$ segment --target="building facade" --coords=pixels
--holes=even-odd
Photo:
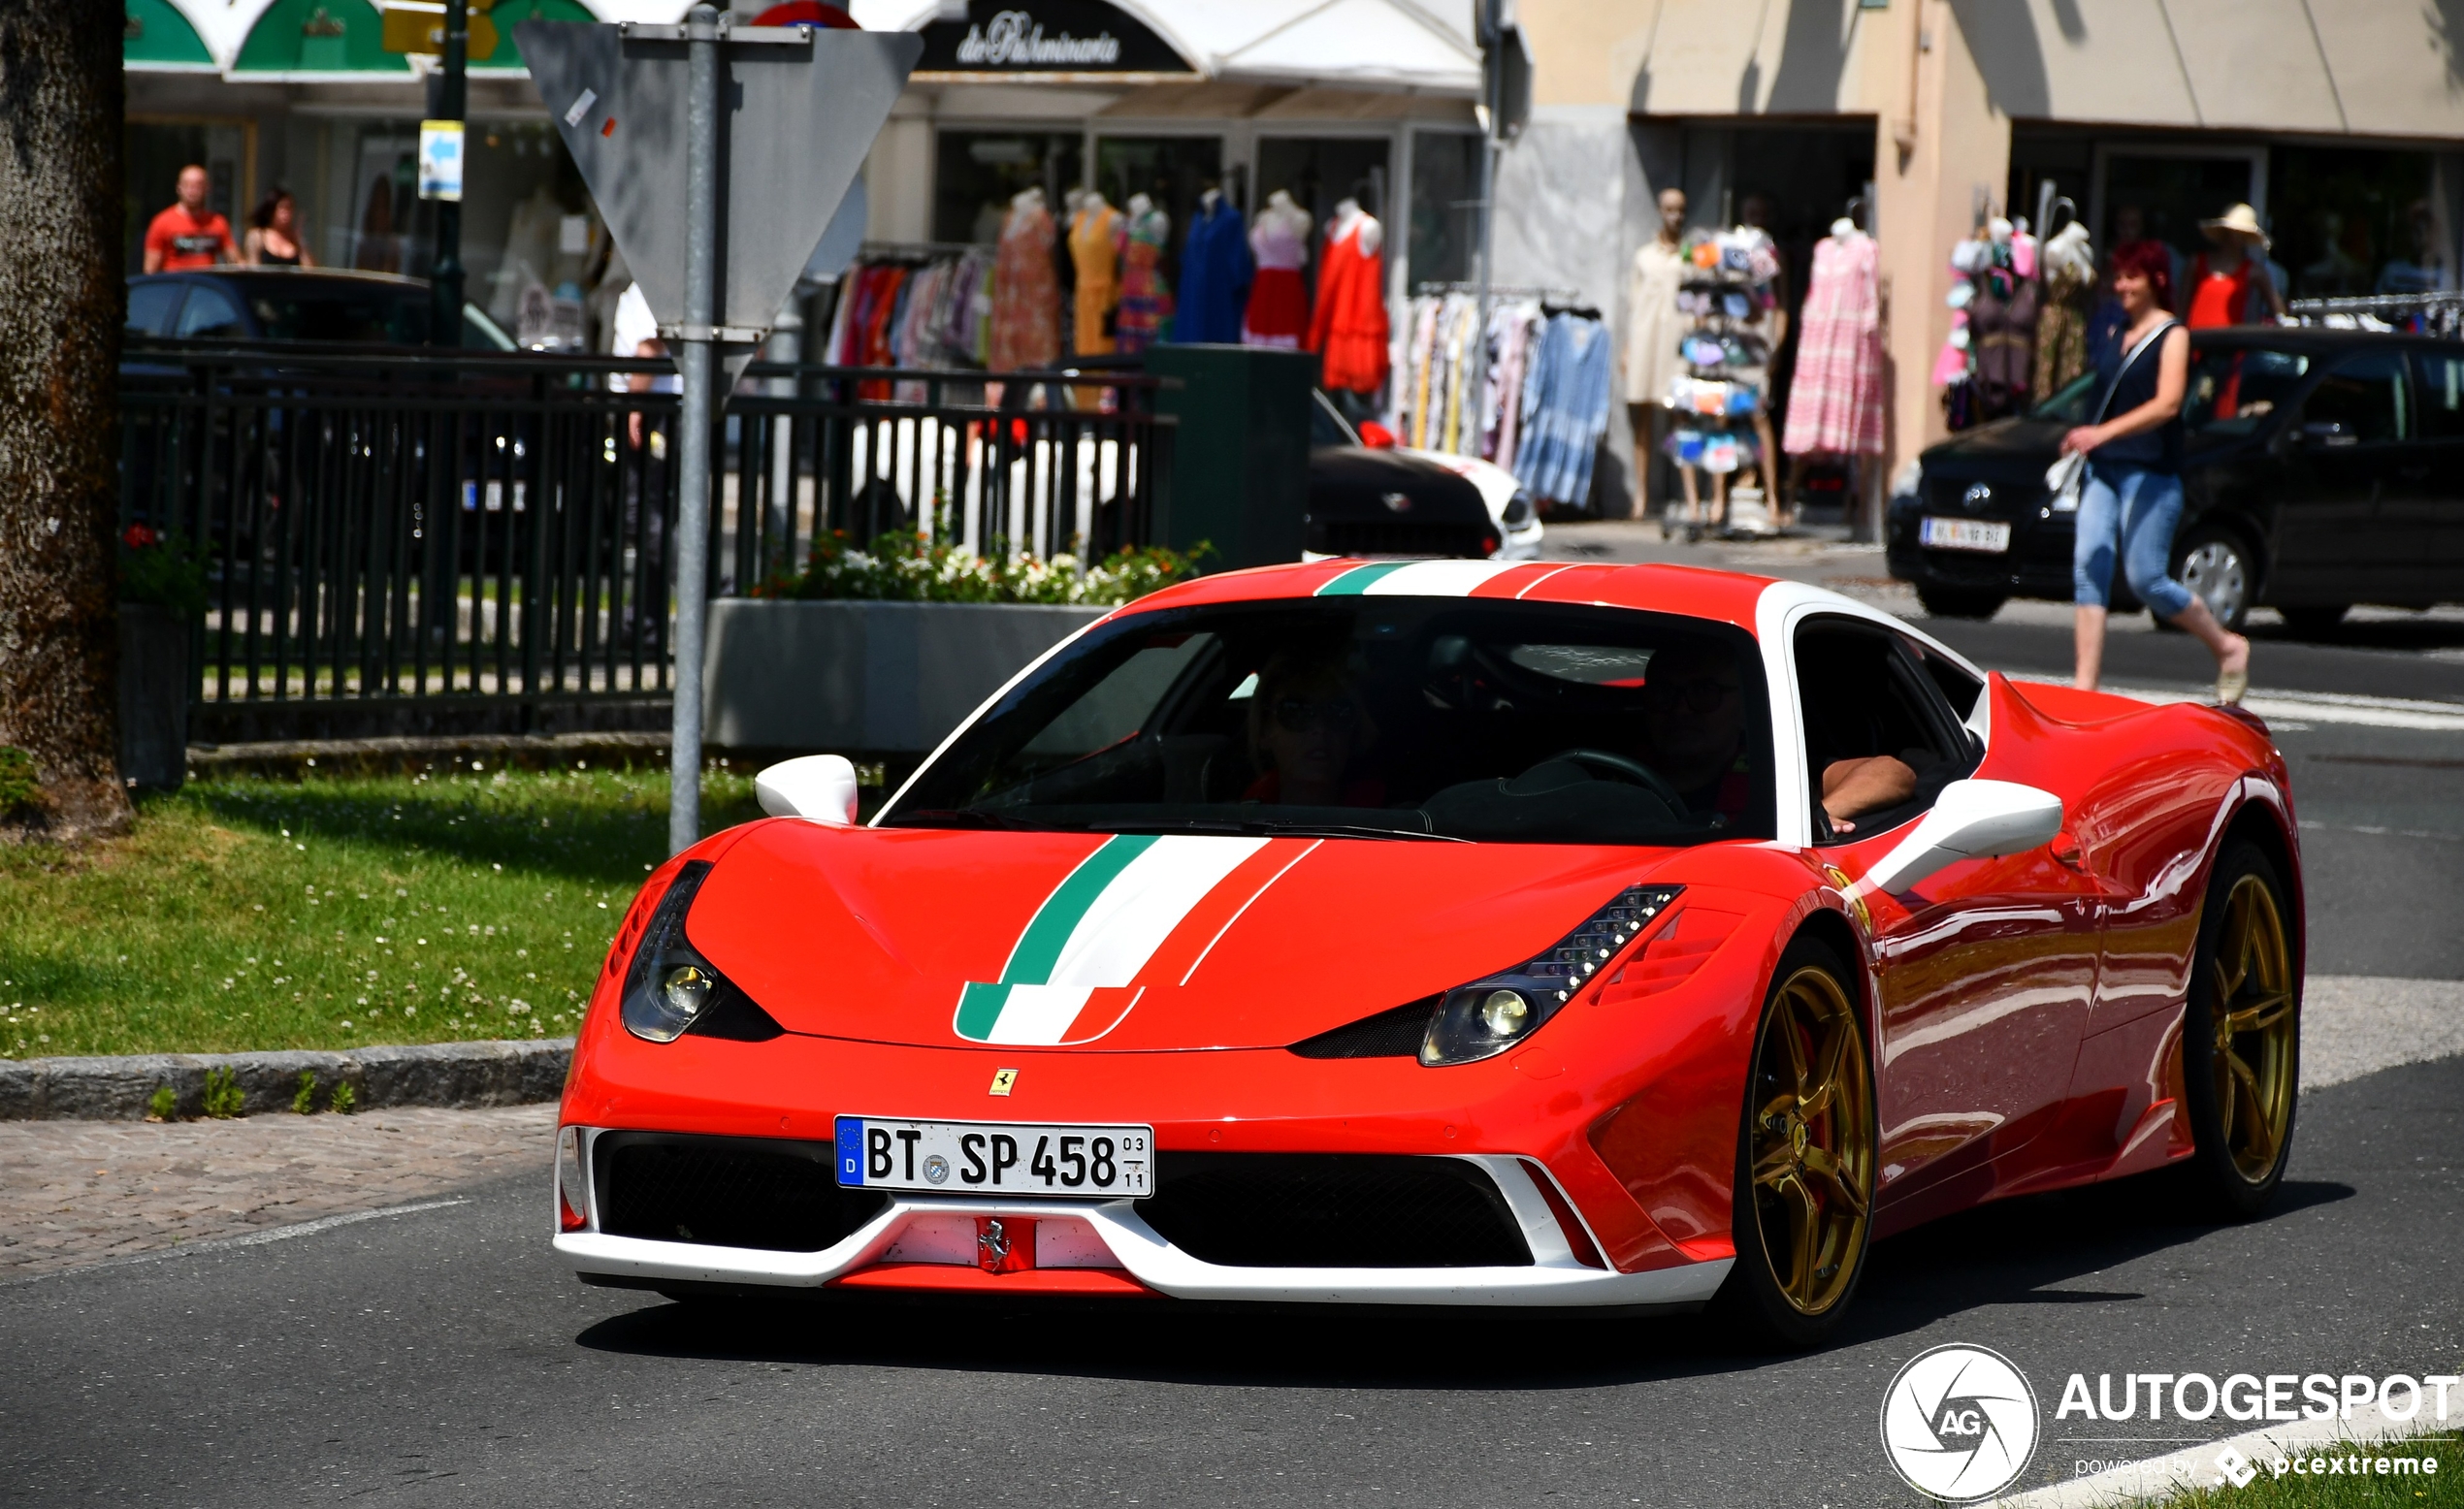
[[[2455,285],[2464,195],[2464,40],[2453,6],[2390,5],[2382,0],[1516,0],[1536,62],[1534,120],[1501,159],[1495,272],[1502,281],[1578,286],[1606,308],[1624,301],[1627,263],[1655,226],[1653,196],[1670,185],[1686,189],[1697,224],[1730,224],[1753,197],[1796,267],[1835,217],[1853,212],[1878,240],[1894,466],[1948,432],[1931,370],[1951,328],[1949,249],[1993,214],[2037,217],[2044,204],[2084,220],[2100,252],[2124,215],[2188,255],[2201,246],[2198,220],[2249,203],[2274,234],[2273,255],[2293,296],[2369,293],[2395,281]]]

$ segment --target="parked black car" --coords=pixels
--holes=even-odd
[[[417,346],[428,344],[432,316],[430,285],[424,280],[379,273],[319,269],[221,267],[130,277],[125,327],[131,336],[242,342],[324,341]],[[518,349],[514,339],[475,305],[465,305],[465,347],[508,352]]]
[[[1320,391],[1313,394],[1308,507],[1304,529],[1304,549],[1314,556],[1400,556],[1485,559],[1497,553],[1503,535],[1476,485],[1430,460],[1392,448],[1368,446]]]
[[[2416,608],[2464,599],[2464,342],[2371,332],[2306,328],[2242,327],[2196,332],[2186,412],[2185,507],[2173,547],[2173,571],[2227,626],[2239,628],[2253,605],[2274,605],[2297,630],[2329,628],[2357,601]],[[1892,499],[1886,540],[1892,575],[1914,584],[1929,613],[1949,617],[1988,617],[2011,596],[2070,600],[2074,515],[2054,507],[2043,479],[2067,428],[2090,421],[2102,387],[2087,375],[2026,415],[1984,425],[1924,452],[1918,490]],[[2117,611],[2136,608],[2117,570],[2113,593]]]

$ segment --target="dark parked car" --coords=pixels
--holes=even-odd
[[[2464,342],[2359,331],[2244,327],[2196,332],[2186,410],[2185,507],[2173,547],[2174,571],[2228,626],[2239,627],[2253,605],[2273,605],[2298,630],[2331,627],[2357,601],[2415,608],[2464,600]],[[1947,617],[1988,617],[2012,595],[2070,600],[2074,517],[2055,507],[2043,480],[2065,430],[2088,421],[2102,392],[2092,375],[2076,381],[2028,414],[1986,425],[1925,451],[1917,492],[1893,498],[1887,535],[1891,574],[1913,583],[1929,612]],[[2115,608],[2135,607],[2123,581],[2115,580]]]
[[[1391,446],[1369,446],[1321,392],[1313,395],[1308,507],[1303,547],[1312,556],[1405,556],[1483,559],[1496,555],[1505,535],[1477,485],[1438,463]]]
[[[132,336],[237,342],[329,341],[414,346],[428,344],[431,322],[431,291],[427,281],[383,273],[316,269],[222,267],[207,270],[140,275],[129,279],[126,328]],[[514,351],[517,343],[477,306],[465,305],[464,345],[480,350]]]

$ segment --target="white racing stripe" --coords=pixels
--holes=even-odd
[[[1232,871],[1272,841],[1263,837],[1165,835],[1114,878],[1073,929],[1049,979],[1051,986],[1126,986],[1186,915]]]
[[[1505,572],[1528,563],[1458,560],[1434,560],[1411,562],[1370,583],[1363,591],[1362,595],[1433,596],[1464,596]]]

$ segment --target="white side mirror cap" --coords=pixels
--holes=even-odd
[[[852,825],[857,821],[859,783],[854,765],[845,757],[835,754],[817,754],[790,759],[762,769],[756,777],[756,795],[762,812],[774,817],[794,817],[835,825]]]
[[[1897,894],[1962,859],[2004,856],[2024,852],[2055,839],[2064,819],[2061,800],[2052,793],[2022,784],[1986,780],[1963,780],[1949,784],[1911,835],[1872,867],[1864,879],[1865,888]]]

